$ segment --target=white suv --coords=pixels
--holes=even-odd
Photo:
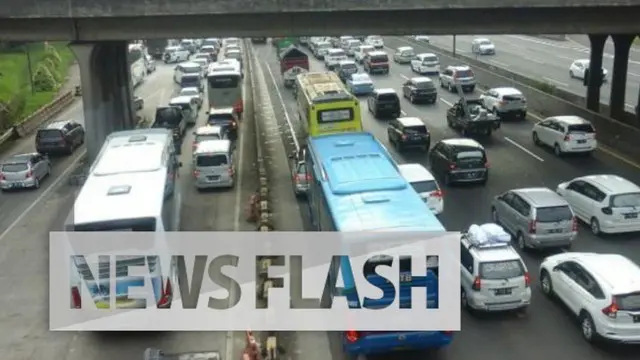
[[[415,190],[421,197],[435,215],[440,215],[443,211],[444,204],[443,197],[443,193],[435,178],[423,165],[416,163],[409,164],[402,164],[398,165],[400,173],[403,177]]]
[[[468,310],[495,311],[519,310],[524,312],[530,304],[531,299],[530,278],[527,268],[517,251],[510,245],[511,237],[503,228],[496,224],[491,223],[480,225],[472,225],[467,232],[463,232],[461,238],[461,305]]]
[[[591,175],[576,178],[570,181],[559,184],[556,191],[560,195],[567,200],[579,219],[590,225],[591,231],[597,235],[601,233],[620,233],[640,231],[640,186],[628,180],[616,175]]]
[[[360,45],[358,49],[355,53],[354,55],[356,62],[362,64],[366,55],[370,52],[375,51],[375,47],[371,45]]]
[[[527,111],[527,103],[523,94],[517,89],[509,87],[488,89],[481,97],[485,107],[498,116],[503,120],[510,117],[521,119],[525,119]]]
[[[540,286],[544,295],[557,297],[579,318],[581,331],[585,340],[592,342],[600,337],[622,343],[636,344],[640,343],[640,266],[620,254],[579,253],[569,252],[547,257],[540,265]]]
[[[553,116],[545,119],[535,124],[532,130],[532,138],[535,145],[542,146],[552,147],[556,156],[561,156],[566,153],[592,153],[597,147],[596,133],[595,129],[589,121],[577,116]]]

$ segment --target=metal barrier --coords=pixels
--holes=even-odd
[[[18,137],[25,137],[36,129],[46,121],[50,119],[73,102],[74,98],[73,92],[69,91],[57,97],[51,102],[38,110],[18,124],[14,126],[14,131]]]

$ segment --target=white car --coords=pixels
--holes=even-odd
[[[582,79],[582,81],[585,77],[586,72],[587,73],[590,66],[590,60],[586,59],[578,59],[571,64],[569,68],[569,75],[571,78]],[[602,70],[603,82],[606,82],[607,78],[608,72],[604,67]]]
[[[325,55],[324,54],[324,59],[325,67],[330,70],[333,70],[341,61],[348,60],[348,58],[345,51],[341,49],[329,49]]]
[[[592,153],[597,147],[596,132],[594,127],[589,121],[577,116],[553,116],[545,119],[535,124],[532,130],[532,138],[535,145],[551,147],[556,155],[560,156],[567,153]]]
[[[550,256],[544,259],[540,266],[540,286],[544,295],[557,298],[565,304],[567,308],[579,318],[583,338],[589,342],[602,338],[621,343],[640,344],[640,267],[624,256],[617,254],[605,254],[568,252]]]
[[[370,52],[375,51],[375,47],[371,45],[360,45],[358,49],[354,54],[354,59],[355,57],[356,62],[362,64],[366,55]]]
[[[178,97],[188,97],[192,99],[194,99],[195,98],[198,105],[198,108],[201,108],[202,104],[203,103],[201,94],[198,87],[186,87],[181,89],[178,95]]]
[[[365,44],[371,45],[375,47],[375,48],[379,50],[384,48],[384,42],[381,36],[377,35],[369,35],[365,40]]]
[[[423,165],[416,163],[412,163],[408,164],[402,164],[398,165],[400,173],[403,177],[415,190],[421,197],[435,215],[442,214],[444,205],[443,193],[435,178]]]
[[[482,55],[495,55],[495,46],[489,39],[483,38],[477,38],[472,41],[472,45],[471,52],[475,54]]]
[[[411,60],[410,65],[412,71],[422,75],[431,74],[438,74],[440,71],[440,64],[438,56],[432,53],[422,53],[418,54]]]
[[[503,120],[511,117],[525,120],[527,111],[527,102],[522,92],[517,89],[510,87],[491,88],[481,95],[482,100],[486,109],[488,109]]]
[[[176,63],[185,61],[189,61],[188,60],[191,54],[189,50],[180,46],[170,46],[165,48],[163,56],[163,61],[166,63]]]
[[[577,217],[589,225],[593,233],[597,235],[601,233],[620,233],[640,231],[640,186],[626,179],[616,175],[590,175],[576,178],[570,181],[559,184],[556,191],[560,195],[567,200]]]
[[[412,36],[414,40],[419,41],[425,42],[428,43],[430,42],[430,37],[426,35],[415,35],[413,36]]]
[[[332,48],[330,42],[324,41],[325,42],[320,42],[316,44],[313,48],[313,53],[316,58],[322,60],[328,51]]]

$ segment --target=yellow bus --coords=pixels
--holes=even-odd
[[[357,131],[363,131],[360,106],[359,100],[347,90],[337,75],[333,72],[311,72],[298,75],[296,79],[295,94],[297,99],[299,118],[305,129],[306,136],[314,136]]]

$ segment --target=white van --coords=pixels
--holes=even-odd
[[[435,178],[425,167],[420,164],[414,163],[409,164],[402,164],[398,165],[399,170],[404,179],[410,184],[421,197],[435,215],[440,215],[443,211],[444,205],[443,194]]]
[[[196,189],[227,187],[233,187],[235,182],[235,173],[232,154],[233,148],[230,140],[208,140],[198,143],[193,155],[193,173]]]

